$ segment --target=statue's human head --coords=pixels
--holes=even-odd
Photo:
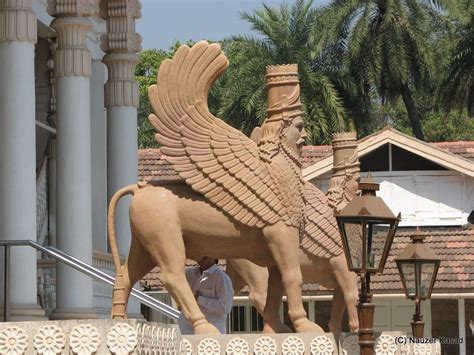
[[[264,159],[271,159],[282,147],[297,160],[300,159],[302,147],[306,138],[306,134],[304,127],[302,105],[300,101],[300,92],[297,65],[293,64],[285,65],[269,66],[266,73],[268,106],[267,113],[267,118],[261,128],[259,142],[260,149]]]
[[[342,210],[355,196],[358,190],[358,183],[360,180],[360,165],[358,157],[357,145],[355,132],[346,132],[344,133],[337,133],[333,135],[333,173],[330,179],[327,195],[329,205],[338,212]]]

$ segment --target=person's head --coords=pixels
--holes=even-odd
[[[218,260],[207,256],[203,256],[198,262],[199,267],[203,270],[205,270],[211,267],[212,265],[217,264]]]

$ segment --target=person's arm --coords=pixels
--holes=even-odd
[[[213,313],[226,314],[231,312],[233,303],[233,295],[234,293],[231,280],[225,273],[221,273],[216,283],[216,290],[217,298],[211,298],[200,295],[198,296],[197,301],[198,304],[204,312],[209,313]]]

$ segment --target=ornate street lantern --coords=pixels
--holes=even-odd
[[[361,195],[354,198],[340,213],[336,215],[337,222],[342,236],[344,252],[346,256],[349,269],[357,273],[375,273],[383,271],[399,221],[399,216],[396,217],[382,199],[376,196],[376,191],[379,190],[379,184],[372,182],[370,172],[366,178],[361,180],[358,187],[361,191]]]
[[[423,244],[424,234],[417,228],[416,233],[411,238],[413,243],[407,245],[403,252],[395,258],[406,296],[409,299],[415,300],[416,309],[413,318],[413,322],[411,323],[413,335],[417,338],[422,338],[424,331],[424,324],[421,313],[421,300],[429,299],[431,295],[440,263],[440,258],[438,258],[426,244]]]
[[[372,297],[370,290],[370,275],[383,271],[400,218],[395,216],[381,198],[375,196],[380,185],[372,181],[371,175],[369,172],[366,178],[361,180],[358,187],[361,192],[360,196],[357,196],[342,209],[339,213],[335,215],[342,238],[343,247],[349,269],[359,274],[361,281],[361,289],[359,295],[358,311],[359,317],[359,344],[361,348],[361,354],[370,355],[374,353],[373,323],[375,305],[371,303]]]

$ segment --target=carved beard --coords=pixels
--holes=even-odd
[[[283,150],[300,169],[301,167],[301,160],[302,146],[300,145],[294,144],[290,144],[286,138],[285,137],[282,141],[281,145],[283,149]]]

